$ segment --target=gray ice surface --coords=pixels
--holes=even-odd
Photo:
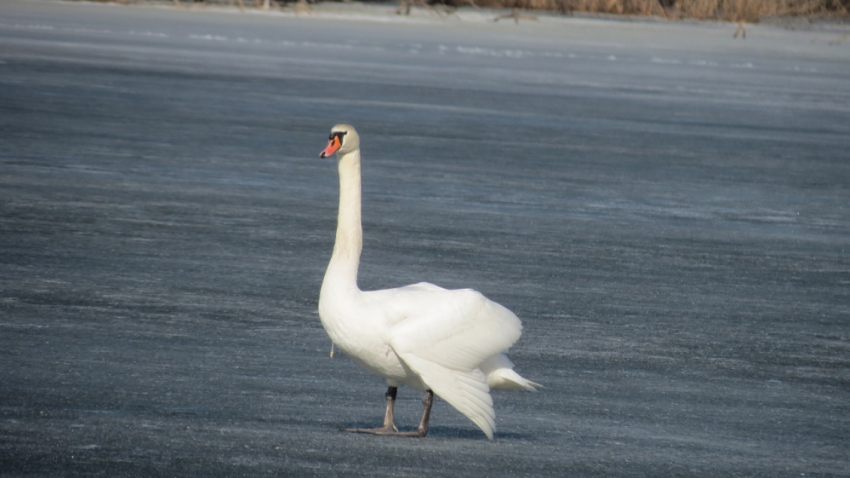
[[[850,456],[850,42],[830,45],[843,31],[828,25],[805,31],[750,25],[747,40],[735,39],[730,24],[615,21],[544,16],[539,22],[487,22],[493,12],[466,10],[459,18],[393,17],[389,7],[319,6],[312,16],[244,14],[225,9],[187,9],[7,0],[0,2],[0,476],[368,476],[453,477],[586,476],[849,476]],[[339,433],[339,427],[376,425],[382,418],[384,383],[341,356],[329,359],[330,343],[316,316],[318,290],[334,237],[337,191],[335,164],[318,158],[333,123],[351,122],[363,141],[365,249],[361,269],[362,288],[392,287],[425,280],[447,287],[473,287],[518,313],[525,333],[510,353],[521,374],[546,386],[539,394],[495,392],[498,431],[493,442],[444,402],[437,401],[427,439],[392,439]],[[419,393],[402,388],[397,412],[402,427],[414,427],[420,412]]]

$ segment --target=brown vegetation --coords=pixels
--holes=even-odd
[[[560,12],[566,14],[577,12],[645,16],[654,16],[670,19],[688,18],[722,20],[734,22],[756,22],[767,16],[801,16],[816,17],[833,16],[850,18],[850,0],[397,0],[399,5],[396,14],[409,14],[412,7],[424,8],[442,17],[452,15],[458,7],[467,6],[512,9],[512,13],[496,17],[498,19],[513,19],[518,22],[520,18],[532,19],[518,13],[523,10],[536,10]],[[287,8],[299,13],[308,13],[312,10],[309,4],[322,0],[89,0],[123,3],[150,1],[157,2],[169,2],[179,5],[190,5],[200,3],[238,5],[242,10],[246,7],[283,9]],[[747,35],[740,24],[738,33]],[[844,37],[838,43],[842,43],[848,39]],[[354,0],[336,0],[345,2]],[[371,0],[359,0],[367,3]]]
[[[847,16],[850,9],[850,0],[445,0],[449,3],[457,6],[473,4],[480,7],[513,8],[556,11],[566,13],[579,12],[636,15],[653,15],[668,18],[690,18],[753,22],[770,15],[808,15],[812,16],[831,15]]]

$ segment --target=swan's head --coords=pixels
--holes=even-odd
[[[352,126],[344,124],[340,124],[333,127],[330,133],[328,146],[320,153],[320,158],[325,158],[335,153],[345,154],[359,149],[359,137],[356,131]]]

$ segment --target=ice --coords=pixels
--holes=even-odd
[[[835,43],[847,26],[816,21],[806,30],[748,24],[746,40],[732,38],[736,24],[539,15],[539,22],[491,22],[501,11],[467,8],[445,19],[419,8],[409,17],[394,15],[395,4],[316,3],[310,15],[216,7],[7,0],[0,3],[0,437],[0,474],[7,476],[511,476],[841,476],[848,470],[850,270],[847,252],[850,223],[850,50]],[[385,385],[342,356],[327,357],[331,345],[316,316],[317,296],[334,237],[338,183],[334,163],[317,157],[334,123],[354,123],[363,139],[364,250],[359,285],[371,289],[427,281],[447,287],[474,287],[519,314],[525,333],[509,354],[523,376],[546,385],[538,394],[494,393],[498,430],[494,443],[441,400],[435,404],[430,435],[422,440],[390,440],[339,433],[338,428],[379,424]],[[397,409],[398,425],[412,428],[420,410],[418,393],[402,388]]]

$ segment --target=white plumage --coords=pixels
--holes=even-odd
[[[389,435],[424,436],[427,432],[431,401],[430,392],[425,396],[425,413],[417,431],[399,433],[392,422],[396,386],[404,384],[422,391],[432,391],[470,419],[492,440],[495,427],[495,415],[489,389],[533,390],[540,385],[525,379],[512,370],[513,365],[503,353],[519,339],[522,327],[519,319],[512,312],[471,289],[448,290],[426,282],[393,289],[362,292],[357,285],[357,272],[362,245],[359,136],[350,125],[337,125],[332,129],[328,147],[321,154],[322,158],[337,152],[340,183],[340,201],[337,232],[334,251],[323,281],[319,303],[320,318],[333,343],[365,369],[386,379],[389,387],[387,394],[387,410],[383,426],[372,429],[350,429],[350,431]]]

